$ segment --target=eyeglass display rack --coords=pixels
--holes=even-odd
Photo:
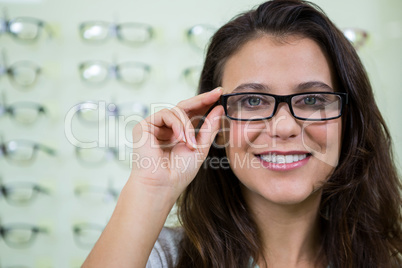
[[[6,10],[1,20],[11,22],[9,29],[0,30],[0,47],[8,62],[0,62],[0,66],[22,67],[21,76],[17,77],[26,86],[18,86],[10,75],[0,73],[0,143],[8,146],[8,153],[0,152],[0,188],[8,189],[7,195],[0,195],[0,266],[47,267],[67,268],[79,267],[110,217],[119,193],[130,173],[127,163],[118,158],[125,158],[130,149],[125,145],[130,144],[131,127],[141,118],[164,107],[170,107],[196,93],[196,86],[205,53],[203,49],[209,37],[218,27],[238,13],[249,9],[261,2],[253,0],[219,1],[130,1],[126,0],[108,1],[64,1],[26,0],[10,1],[0,0],[0,9]],[[379,96],[378,100],[394,135],[397,155],[402,156],[402,145],[398,136],[402,130],[397,117],[396,99],[401,99],[401,76],[395,72],[401,69],[394,55],[400,55],[401,35],[395,32],[401,27],[402,22],[395,10],[402,9],[402,4],[388,0],[390,6],[379,0],[367,2],[362,0],[353,2],[342,0],[335,3],[322,0],[315,0],[341,28],[345,28],[352,37],[351,29],[366,29],[370,34],[365,44],[358,38],[359,52],[369,72],[375,89]],[[126,125],[118,121],[119,116],[136,114]],[[19,108],[17,115],[2,111],[3,107]],[[27,108],[18,106],[26,102],[35,103]],[[175,224],[174,213],[166,224]],[[361,10],[362,5],[366,9],[356,17],[355,10]],[[28,71],[36,65],[41,71]],[[22,31],[22,27],[28,25],[30,30]],[[29,157],[29,152],[35,152],[35,158]],[[44,113],[40,112],[38,107],[44,107]],[[77,105],[87,103],[85,107]]]

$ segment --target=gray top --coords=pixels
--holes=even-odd
[[[179,244],[183,236],[183,231],[181,227],[174,228],[164,227],[161,232],[153,248],[147,263],[146,268],[173,268],[177,264],[178,252]],[[250,260],[250,264],[253,262]],[[258,266],[253,268],[259,268]],[[330,266],[327,267],[330,268]]]
[[[170,268],[174,267],[177,263],[178,254],[178,250],[179,244],[182,238],[183,232],[182,228],[172,228],[164,227],[161,232],[153,248],[147,263],[146,268]]]

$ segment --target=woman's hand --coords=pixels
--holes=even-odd
[[[195,176],[206,157],[210,147],[220,127],[220,119],[223,114],[223,106],[214,107],[207,116],[196,137],[194,128],[200,119],[216,101],[218,101],[222,93],[221,87],[214,90],[180,102],[177,106],[172,109],[164,109],[150,116],[134,127],[133,132],[134,148],[132,158],[132,172],[130,176],[130,180],[134,180],[136,185],[140,184],[148,189],[155,189],[157,193],[158,191],[168,190],[176,199]]]

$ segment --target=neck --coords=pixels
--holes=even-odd
[[[254,219],[259,229],[260,235],[264,249],[264,257],[269,267],[316,267],[315,265],[320,247],[320,221],[318,213],[322,191],[318,191],[302,202],[294,205],[280,205],[271,203],[265,199],[253,198],[246,198],[248,204]],[[264,263],[263,258],[260,258],[259,263]],[[261,268],[266,265],[260,265]]]

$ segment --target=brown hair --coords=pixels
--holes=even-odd
[[[347,110],[343,117],[343,139],[339,164],[324,187],[320,210],[322,217],[322,253],[332,268],[365,267],[402,267],[401,255],[402,249],[401,184],[394,163],[389,132],[375,102],[373,92],[366,72],[355,50],[343,35],[319,8],[313,4],[305,1],[291,0],[273,0],[262,4],[256,9],[240,15],[219,29],[213,37],[209,46],[199,84],[199,94],[221,85],[222,71],[227,60],[247,42],[265,34],[280,38],[292,35],[299,35],[313,40],[319,44],[331,60],[338,85],[339,91],[348,93],[349,99]],[[248,267],[251,260],[256,260],[261,257],[261,243],[256,225],[250,215],[240,189],[240,182],[229,168],[214,169],[207,164],[201,168],[193,182],[187,188],[178,201],[179,215],[185,234],[181,247],[177,267]],[[226,157],[224,149],[212,146],[207,159]]]

